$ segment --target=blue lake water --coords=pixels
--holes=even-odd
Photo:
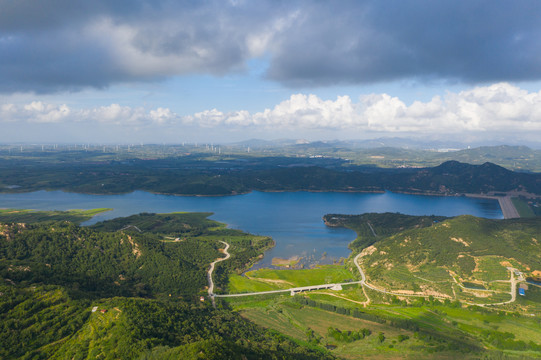
[[[72,193],[37,191],[39,192],[16,194],[0,194],[0,208],[20,208],[42,210],[56,210],[106,208],[115,209],[97,216],[84,224],[89,225],[103,220],[145,212],[162,213],[185,211],[186,212],[213,212],[212,219],[226,223],[231,227],[255,234],[272,236],[276,244],[255,267],[269,267],[273,257],[288,258],[296,255],[302,257],[304,264],[331,263],[341,257],[349,256],[348,244],[355,239],[355,233],[348,229],[327,228],[321,219],[326,213],[358,214],[369,212],[397,212],[414,215],[436,215],[453,216],[465,214],[488,218],[504,218],[497,200],[457,197],[445,197],[410,195],[387,192],[380,194],[343,193],[329,192],[254,192],[242,195],[217,197],[198,197],[161,195],[138,191],[129,194],[115,195],[89,195]],[[327,256],[322,259],[324,252]]]

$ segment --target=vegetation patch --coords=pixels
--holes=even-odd
[[[464,281],[466,282],[462,282],[462,285],[467,288],[469,289],[480,290],[486,290],[486,288],[484,285],[476,283],[468,282]]]
[[[107,208],[96,208],[98,209],[82,210],[76,209],[65,211],[42,211],[32,210],[10,209],[0,209],[0,223],[31,223],[46,222],[67,221],[75,223],[81,223],[91,219],[93,216],[113,209]]]
[[[252,279],[262,281],[268,281],[275,284],[285,285],[286,284],[291,286],[289,287],[298,287],[323,284],[351,282],[355,280],[355,276],[346,266],[340,265],[323,265],[312,269],[285,270],[267,269],[260,269],[247,272],[246,276]]]
[[[530,206],[527,200],[521,197],[514,197],[511,199],[514,206],[518,212],[520,217],[535,217],[536,215],[533,210]]]
[[[262,281],[258,279],[253,278],[249,278],[243,275],[231,274],[229,277],[229,281],[228,285],[229,293],[239,293],[258,292],[274,290],[282,289],[286,288],[291,287],[290,285],[277,282]]]
[[[272,259],[272,263],[270,263],[274,266],[277,266],[289,268],[293,268],[299,263],[302,258],[298,256],[293,256],[288,259],[284,259],[276,257]]]

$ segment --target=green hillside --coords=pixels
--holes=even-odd
[[[538,243],[541,232],[540,218],[504,220],[491,220],[465,216],[453,218],[372,213],[359,215],[328,214],[323,219],[328,226],[345,226],[357,231],[358,238],[349,245],[353,252],[345,266],[352,274],[356,272],[357,280],[361,278],[354,260],[356,257],[366,277],[366,283],[346,285],[341,291],[323,290],[301,293],[291,297],[287,295],[270,295],[228,298],[227,302],[245,317],[260,325],[286,334],[300,341],[322,344],[331,349],[332,354],[345,359],[399,359],[524,359],[541,358],[541,286],[526,282],[528,278],[541,274],[541,248]],[[242,281],[232,278],[236,291],[243,286],[275,281],[265,286],[280,287],[276,280],[293,282],[296,277],[305,279],[326,271],[330,274],[345,270],[341,266],[304,270],[306,274],[293,270],[291,275],[280,274],[280,270],[269,270],[247,273],[251,277]],[[528,287],[524,296],[518,294],[518,286]]]
[[[233,359],[242,354],[248,359],[282,359],[286,358],[313,359],[331,358],[323,348],[303,347],[281,335],[267,331],[247,321],[235,313],[223,308],[214,309],[208,300],[200,301],[207,285],[206,272],[211,261],[221,256],[218,250],[225,239],[230,245],[231,259],[216,269],[214,276],[217,285],[222,285],[230,272],[240,272],[259,257],[272,242],[270,238],[252,235],[229,229],[222,224],[207,219],[208,214],[143,214],[98,224],[91,228],[81,227],[68,221],[50,222],[51,214],[42,213],[33,223],[0,223],[0,344],[0,359],[45,359],[87,358],[160,359],[169,358],[198,359]]]
[[[535,270],[541,270],[541,249],[537,239],[541,233],[541,221],[535,219],[529,220],[524,219],[502,221],[477,218],[470,216],[455,217],[422,229],[410,229],[380,240],[363,250],[362,264],[371,283],[380,287],[401,291],[405,294],[424,293],[454,300],[482,301],[483,303],[498,302],[509,300],[509,283],[505,285],[504,281],[510,281],[510,267],[531,276]]]
[[[29,223],[44,222],[65,221],[69,221],[75,223],[80,223],[89,220],[97,214],[111,210],[107,208],[103,208],[101,209],[82,210],[54,211],[46,211],[11,209],[0,209],[0,223]]]
[[[73,299],[62,287],[34,285],[29,287],[3,282],[0,287],[0,359],[93,359],[97,358],[118,359],[234,359],[241,353],[248,359],[282,359],[286,358],[309,359],[331,359],[323,350],[300,347],[294,342],[281,335],[267,331],[247,321],[233,312],[223,309],[214,309],[207,303],[188,302],[178,299],[168,299],[164,300],[121,297],[89,300],[85,299]]]
[[[141,214],[84,227],[66,221],[52,222],[43,213],[31,223],[12,222],[0,226],[0,359],[88,359],[92,358],[153,359],[358,359],[406,359],[512,359],[541,358],[541,288],[529,282],[525,296],[511,297],[512,284],[526,284],[526,278],[539,276],[541,269],[539,238],[541,223],[540,219],[489,220],[466,216],[452,218],[395,214],[326,215],[324,219],[328,226],[346,226],[356,230],[359,237],[350,245],[352,256],[342,265],[329,265],[303,270],[260,270],[243,273],[273,243],[270,238],[243,233],[208,219],[208,213],[176,213],[172,214]],[[341,291],[328,289],[297,294],[271,294],[217,299],[216,309],[206,297],[206,272],[211,262],[220,256],[221,241],[229,242],[231,258],[218,264],[213,277],[220,293],[257,291],[325,283],[345,282]],[[352,283],[361,278],[355,257],[366,275],[366,284]]]
[[[172,214],[162,215],[142,214],[98,224],[91,228],[81,227],[69,222],[27,224],[15,223],[0,225],[0,259],[0,275],[17,282],[32,283],[36,282],[66,286],[74,293],[84,296],[153,296],[164,294],[195,296],[207,285],[206,271],[211,261],[221,256],[218,250],[222,246],[219,241],[227,240],[231,246],[232,259],[216,270],[216,283],[220,287],[229,271],[241,272],[261,255],[265,249],[272,245],[272,240],[267,237],[249,235],[240,231],[225,228],[222,224],[206,219],[208,214]]]
[[[354,256],[360,253],[359,262],[367,278],[367,283],[379,291],[405,297],[428,296],[479,305],[501,304],[514,309],[540,311],[541,305],[537,298],[538,288],[530,283],[526,296],[512,300],[512,281],[517,288],[521,283],[526,285],[526,280],[538,278],[541,273],[541,248],[539,244],[541,229],[541,218],[527,218],[503,220],[495,220],[464,216],[452,218],[419,216],[386,213],[380,214],[346,215],[329,214],[323,218],[328,226],[344,226],[357,230],[358,238],[350,245]],[[352,260],[349,267],[355,266]]]

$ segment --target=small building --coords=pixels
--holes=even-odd
[[[98,310],[98,306],[94,306],[91,311],[94,313],[95,312]]]
[[[102,313],[106,313],[107,311],[107,309],[101,309],[100,312]]]
[[[528,290],[529,289],[527,284],[523,283],[522,282],[519,286],[520,289]]]
[[[201,296],[200,299],[201,302],[204,302],[205,300],[203,296]]]
[[[524,296],[525,296],[525,289],[521,288],[519,288],[518,293],[519,291],[519,295]]]

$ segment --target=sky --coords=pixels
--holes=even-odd
[[[129,0],[0,0],[0,143],[164,143],[203,142],[226,143],[256,138],[269,139],[345,140],[390,137],[452,141],[475,144],[541,144],[541,0],[343,0],[339,1],[221,0],[217,1]]]

